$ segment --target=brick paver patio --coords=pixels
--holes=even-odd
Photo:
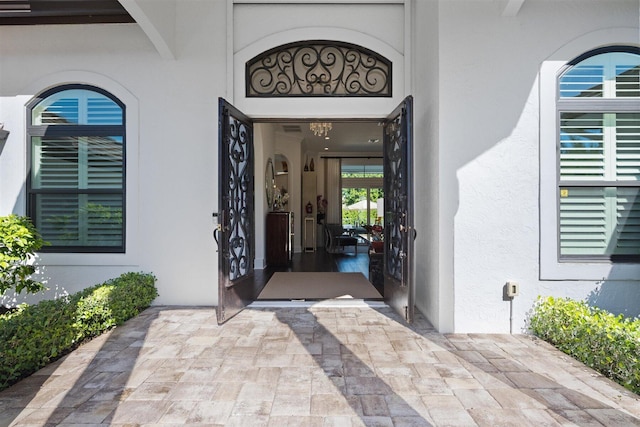
[[[126,324],[94,340],[0,394],[0,426],[152,425],[297,426],[640,426],[640,398],[537,339],[524,335],[438,334],[420,314],[409,328],[387,307],[363,307],[248,308],[223,326],[216,325],[214,308],[153,307]]]

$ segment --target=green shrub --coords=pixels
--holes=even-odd
[[[119,277],[86,289],[64,298],[44,301],[31,306],[23,305],[16,311],[0,316],[0,390],[33,373],[44,366],[72,350],[85,340],[94,337],[135,316],[148,307],[158,294],[155,285],[155,278],[152,274],[134,273],[125,273]]]
[[[625,319],[622,315],[616,316],[606,311],[589,306],[585,303],[563,298],[539,297],[534,307],[530,323],[531,330],[534,334],[555,346],[559,349],[634,392],[640,394],[640,319]]]
[[[31,222],[28,217],[13,215],[0,217],[0,296],[9,289],[14,289],[16,293],[20,293],[23,289],[30,293],[35,293],[47,289],[40,283],[30,278],[35,271],[35,267],[27,262],[34,257],[34,252],[41,248],[45,243]]]

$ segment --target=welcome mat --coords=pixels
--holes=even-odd
[[[343,273],[339,272],[275,272],[258,297],[258,300],[276,299],[280,300],[303,299],[326,299],[343,298],[366,299],[382,299],[381,295],[362,273],[356,272]]]

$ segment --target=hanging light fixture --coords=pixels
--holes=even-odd
[[[310,123],[310,129],[314,134],[316,136],[323,136],[327,139],[328,133],[332,128],[332,123],[328,122],[313,122],[315,123]]]

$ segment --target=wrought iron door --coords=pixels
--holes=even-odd
[[[396,310],[409,322],[413,321],[414,305],[413,261],[415,230],[413,226],[413,184],[412,180],[413,122],[412,114],[413,106],[413,98],[409,95],[385,121],[384,134],[384,239],[385,243],[384,264],[384,301]]]
[[[218,323],[222,323],[235,315],[256,298],[259,291],[255,289],[254,261],[255,253],[254,179],[253,124],[251,120],[223,99],[219,98],[219,142],[218,227],[217,232],[219,281],[217,315]]]

